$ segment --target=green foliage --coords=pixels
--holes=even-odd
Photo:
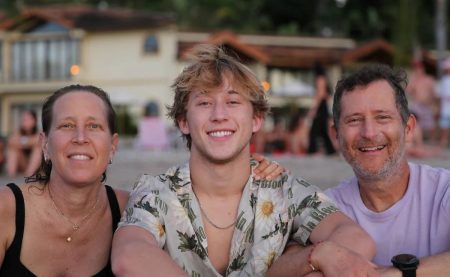
[[[198,31],[212,31],[222,29],[229,29],[237,32],[254,33],[275,33],[289,35],[329,36],[336,37],[350,37],[358,41],[366,41],[378,38],[383,38],[394,43],[397,49],[396,56],[396,63],[404,65],[411,55],[414,44],[427,47],[434,47],[435,42],[434,35],[435,1],[423,0],[313,0],[203,0],[65,0],[0,0],[0,8],[12,14],[17,11],[18,7],[25,5],[41,5],[61,3],[74,3],[94,5],[106,5],[112,7],[124,7],[139,10],[164,11],[173,12],[177,15],[178,24],[181,30]]]

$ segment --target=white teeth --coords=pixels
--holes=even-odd
[[[215,132],[210,132],[209,135],[215,137],[222,137],[227,136],[232,134],[232,132],[230,131],[217,131]]]
[[[384,146],[377,146],[375,147],[366,147],[360,148],[362,152],[363,151],[373,151],[380,150],[384,148]]]
[[[80,154],[76,154],[78,155],[71,155],[70,157],[71,159],[80,160],[89,160],[90,158],[89,156]]]

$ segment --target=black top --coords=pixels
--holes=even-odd
[[[0,271],[0,277],[12,276],[31,277],[37,277],[21,263],[20,258],[23,235],[25,219],[25,205],[23,196],[21,190],[17,185],[11,183],[7,185],[13,192],[16,200],[16,215],[15,220],[16,227],[15,236],[12,243],[6,252]],[[117,198],[113,189],[109,186],[105,185],[112,215],[112,231],[114,232],[120,220],[120,209]],[[108,260],[108,264],[101,271],[94,275],[94,277],[99,277],[114,276],[111,270],[110,260]]]

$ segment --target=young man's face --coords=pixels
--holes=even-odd
[[[237,157],[244,155],[249,155],[249,142],[253,132],[258,131],[262,123],[262,118],[254,114],[252,104],[242,94],[240,88],[235,87],[227,75],[223,75],[223,82],[219,87],[211,89],[207,91],[196,90],[191,93],[188,100],[186,118],[179,121],[180,130],[185,134],[189,134],[192,140],[191,155],[209,160],[210,162],[221,163],[233,160]]]
[[[356,87],[353,91],[345,93],[341,99],[341,114],[339,120],[338,131],[337,135],[340,147],[345,158],[352,167],[358,177],[362,177],[376,179],[392,174],[403,159],[404,155],[404,150],[406,142],[412,139],[412,135],[415,124],[415,117],[410,117],[406,125],[403,124],[400,113],[396,106],[393,90],[387,81],[381,80],[370,83],[367,87]]]

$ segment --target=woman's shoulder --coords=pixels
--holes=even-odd
[[[0,221],[2,226],[2,230],[0,233],[0,247],[6,246],[4,250],[8,248],[12,241],[14,235],[15,229],[15,224],[16,202],[15,197],[11,189],[5,185],[0,185]]]

